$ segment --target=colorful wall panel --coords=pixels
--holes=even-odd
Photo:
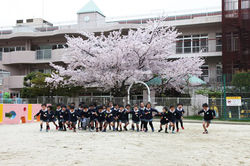
[[[17,124],[21,123],[21,119],[25,119],[26,123],[33,122],[34,120],[34,116],[41,108],[41,104],[0,104],[0,125],[3,124]]]

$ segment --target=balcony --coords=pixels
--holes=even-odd
[[[3,80],[4,89],[19,89],[23,88],[23,84],[24,78],[26,76],[8,76],[10,77],[5,77]]]
[[[20,51],[6,52],[2,53],[2,63],[3,65],[18,64],[34,64],[41,63],[58,62],[62,62],[63,60],[63,54],[65,50],[63,49],[56,49],[54,50],[48,49],[44,50],[30,51]]]

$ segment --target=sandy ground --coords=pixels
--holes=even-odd
[[[232,125],[212,124],[208,135],[203,135],[202,132],[201,124],[184,124],[186,129],[177,134],[168,134],[155,132],[139,133],[130,131],[126,132],[112,132],[102,133],[78,131],[74,134],[72,131],[62,132],[55,131],[54,126],[50,132],[39,132],[39,123],[32,124],[10,125],[0,125],[0,166],[16,165],[21,166],[35,165],[37,166],[44,165],[48,166],[53,165],[89,165],[87,166],[98,165],[109,166],[116,165],[120,166],[139,165],[149,166],[168,165],[214,165],[250,165],[250,126],[246,125]],[[159,129],[159,123],[154,123],[156,129]]]

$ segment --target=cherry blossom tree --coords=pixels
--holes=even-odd
[[[68,48],[65,52],[65,57],[66,66],[51,64],[55,71],[45,82],[52,83],[55,87],[60,86],[68,85],[88,87],[98,87],[111,92],[116,96],[119,95],[123,96],[126,91],[127,86],[136,81],[148,81],[157,76],[163,80],[163,85],[167,88],[173,88],[180,91],[190,75],[197,76],[201,75],[202,72],[200,67],[205,61],[199,57],[192,57],[174,58],[175,52],[176,38],[179,34],[175,28],[166,26],[164,21],[160,20],[150,21],[143,26],[137,29],[129,29],[127,35],[122,35],[122,30],[110,32],[108,35],[102,34],[97,36],[93,33],[83,32],[83,34],[88,39],[84,39],[80,37],[72,37],[66,36]]]

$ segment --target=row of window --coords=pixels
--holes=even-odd
[[[19,51],[25,51],[26,50],[25,46],[16,46],[14,47],[8,47],[0,48],[0,52],[6,52]]]
[[[176,52],[177,54],[190,53],[198,53],[202,51],[203,52],[207,52],[208,50],[208,34],[202,34],[200,35],[191,35],[179,36],[176,42]]]
[[[197,34],[195,35],[190,35],[180,36],[177,38],[176,45],[176,52],[177,54],[194,53],[204,52],[208,52],[208,34]],[[216,51],[222,51],[222,34],[220,33],[216,33]]]
[[[20,51],[24,51],[26,50],[25,46],[15,46],[11,47],[5,47],[1,48],[0,46],[0,52],[7,52]],[[59,49],[68,48],[68,45],[66,44],[57,44],[55,45],[50,45],[46,47],[49,49],[53,49],[51,50],[55,49]],[[40,47],[37,48],[38,50],[43,48]]]

